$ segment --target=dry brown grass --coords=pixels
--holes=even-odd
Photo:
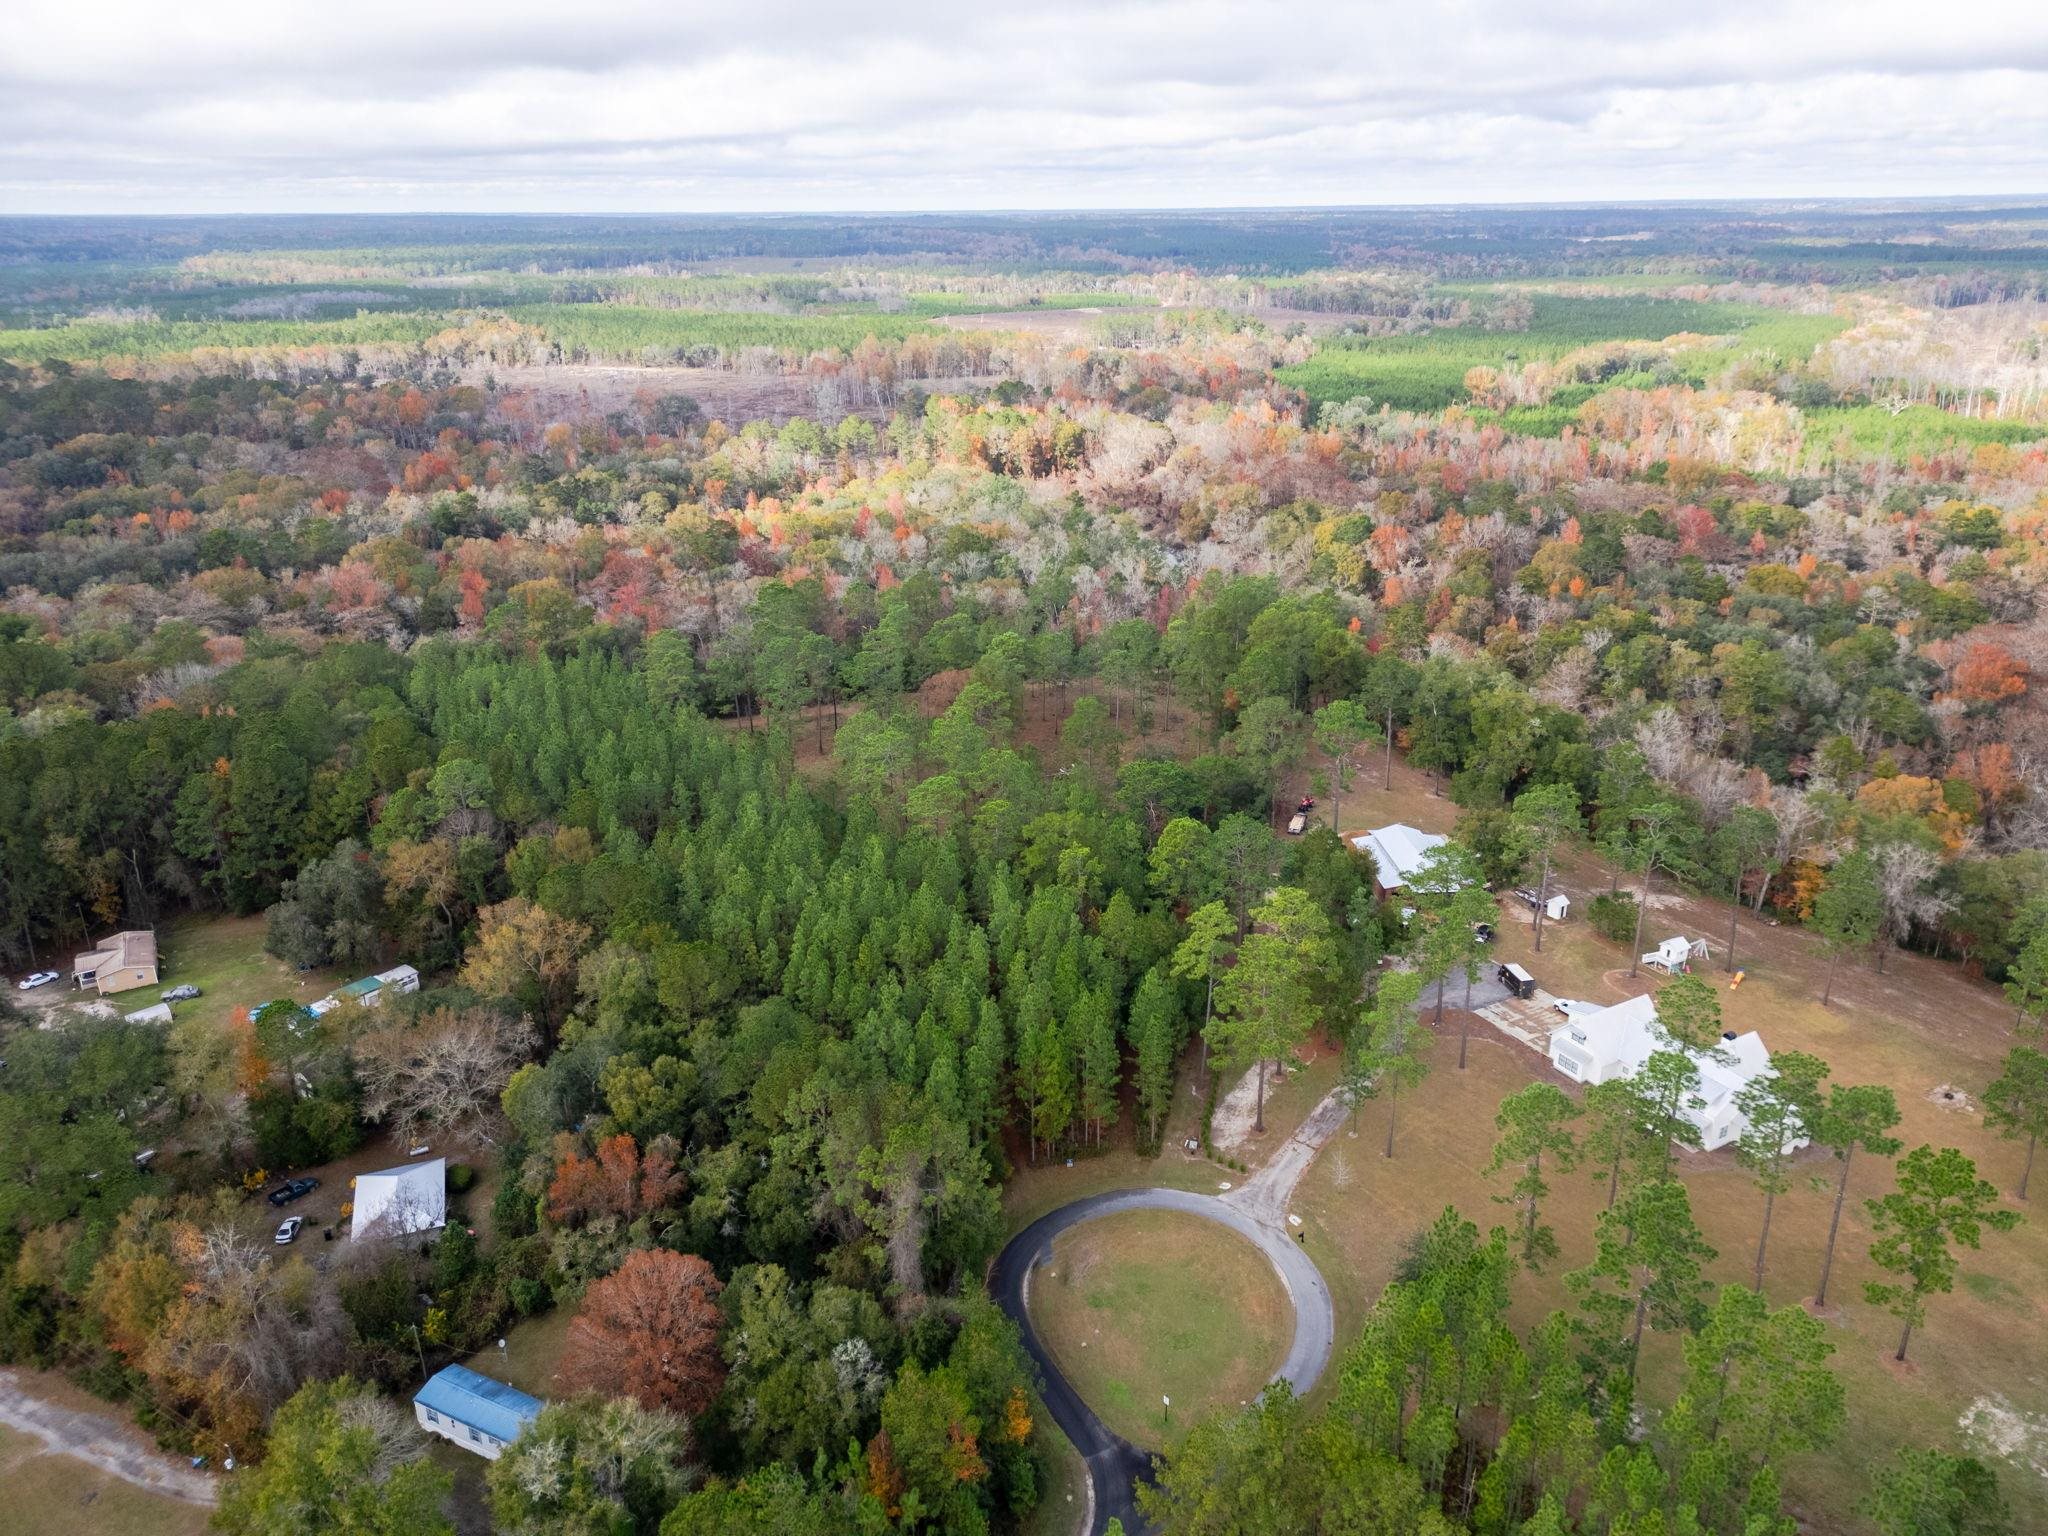
[[[0,1497],[6,1512],[0,1528],[43,1536],[198,1536],[207,1529],[211,1510],[148,1492],[72,1457],[49,1452],[32,1435],[0,1427]]]
[[[2047,1223],[2031,1220],[1962,1257],[1965,1276],[1952,1295],[1935,1298],[1906,1373],[1887,1368],[1897,1331],[1889,1315],[1863,1303],[1869,1233],[1860,1201],[1891,1188],[1885,1160],[1858,1159],[1831,1285],[1837,1368],[1849,1394],[1849,1423],[1840,1448],[1787,1467],[1788,1501],[1814,1531],[1864,1531],[1853,1511],[1875,1469],[1901,1444],[1957,1446],[1959,1421],[1980,1397],[1995,1393],[2021,1414],[2048,1415]],[[1724,903],[1686,896],[1652,914],[1644,942],[1679,931],[1711,937],[1718,959],[1699,973],[1716,983],[1728,1028],[1760,1030],[1769,1048],[1806,1050],[1832,1063],[1836,1081],[1889,1084],[1900,1102],[1904,1143],[1959,1147],[2001,1188],[2016,1181],[2021,1149],[1987,1132],[1977,1115],[1930,1104],[1927,1091],[1946,1081],[1975,1092],[2011,1046],[2010,1013],[1995,989],[1925,956],[1893,955],[1882,977],[1862,962],[1844,962],[1832,1007],[1821,1008],[1822,963],[1811,935],[1744,922],[1737,955],[1749,974],[1738,990],[1719,969],[1729,912]],[[1507,1219],[1491,1199],[1504,1181],[1485,1177],[1499,1101],[1551,1069],[1535,1053],[1476,1023],[1469,1070],[1455,1070],[1455,1021],[1448,1020],[1430,1078],[1404,1105],[1395,1161],[1378,1156],[1383,1107],[1366,1108],[1360,1136],[1334,1138],[1305,1179],[1296,1207],[1309,1219],[1309,1245],[1331,1280],[1344,1337],[1384,1285],[1406,1239],[1449,1204],[1485,1227]],[[1544,954],[1535,956],[1526,924],[1503,924],[1500,956],[1523,962],[1552,993],[1608,1002],[1657,980],[1626,978],[1628,956],[1578,921],[1546,926]],[[1748,1280],[1762,1203],[1752,1183],[1725,1153],[1685,1157],[1682,1173],[1703,1231],[1720,1251],[1714,1281]],[[1559,1176],[1544,1214],[1564,1249],[1561,1262],[1518,1283],[1517,1320],[1527,1324],[1566,1301],[1561,1273],[1588,1260],[1604,1190],[1583,1174]],[[1781,1306],[1811,1296],[1817,1280],[1830,1200],[1803,1180],[1778,1203],[1766,1274],[1766,1293]],[[1395,790],[1354,792],[1344,808],[1347,832],[1402,819],[1427,830],[1450,830],[1457,807],[1431,796],[1423,777],[1397,765]],[[2022,1457],[1994,1459],[2024,1529],[2048,1529],[2048,1481]],[[1563,884],[1577,899],[1607,887],[1606,868],[1583,854],[1565,862]],[[1645,1378],[1653,1401],[1671,1391],[1677,1349],[1661,1339],[1650,1353]],[[1826,1180],[1836,1165],[1823,1153],[1805,1153],[1796,1172]]]

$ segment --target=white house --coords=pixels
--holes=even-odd
[[[1396,823],[1352,838],[1353,846],[1368,855],[1375,865],[1377,882],[1382,894],[1404,889],[1417,874],[1429,852],[1449,841],[1444,835],[1426,833],[1407,825]]]
[[[446,1158],[435,1158],[430,1161],[359,1175],[354,1184],[351,1238],[403,1236],[417,1232],[442,1228],[446,1223]]]
[[[1655,998],[1649,994],[1595,1011],[1568,1013],[1566,1023],[1551,1034],[1549,1060],[1563,1074],[1588,1085],[1634,1074],[1655,1051],[1679,1048],[1656,1027]],[[1753,1031],[1722,1041],[1723,1062],[1696,1051],[1691,1054],[1701,1082],[1697,1095],[1683,1110],[1700,1134],[1702,1148],[1708,1150],[1733,1145],[1747,1128],[1748,1121],[1736,1104],[1736,1097],[1756,1078],[1770,1074],[1769,1055],[1759,1035]],[[1806,1145],[1802,1136],[1792,1146]]]
[[[488,1459],[496,1460],[546,1406],[531,1395],[456,1364],[437,1372],[414,1397],[416,1418],[421,1428]]]

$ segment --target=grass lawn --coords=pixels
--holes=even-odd
[[[2048,1223],[2031,1218],[2010,1234],[1987,1234],[1981,1252],[1959,1252],[1963,1274],[1953,1294],[1935,1297],[1903,1371],[1889,1363],[1898,1330],[1889,1315],[1863,1301],[1870,1233],[1862,1202],[1892,1187],[1888,1162],[1870,1157],[1855,1163],[1830,1295],[1836,1370],[1848,1391],[1848,1425],[1836,1449],[1786,1466],[1788,1505],[1816,1532],[1866,1532],[1853,1512],[1875,1470],[1902,1444],[1970,1449],[1994,1465],[2023,1530],[2048,1530],[2048,1373],[2044,1366]],[[1869,960],[1844,961],[1830,1008],[1819,1004],[1825,968],[1810,934],[1743,919],[1736,952],[1747,978],[1733,990],[1721,968],[1730,909],[1712,898],[1661,891],[1644,927],[1644,947],[1677,932],[1710,938],[1717,958],[1698,973],[1716,984],[1727,1028],[1760,1031],[1769,1048],[1806,1050],[1831,1063],[1835,1081],[1890,1085],[1900,1103],[1904,1146],[1957,1146],[1976,1161],[1982,1175],[2008,1191],[2016,1183],[2024,1148],[1987,1132],[1978,1113],[1929,1099],[1942,1083],[1977,1094],[2012,1043],[2010,1010],[1994,988],[1926,956],[1893,954],[1881,976]],[[1305,1177],[1296,1206],[1308,1219],[1308,1247],[1331,1282],[1344,1341],[1383,1287],[1406,1240],[1450,1204],[1484,1228],[1510,1219],[1492,1200],[1506,1179],[1486,1177],[1499,1101],[1550,1070],[1535,1052],[1476,1022],[1468,1071],[1457,1071],[1454,1013],[1434,1051],[1432,1076],[1403,1102],[1395,1160],[1380,1157],[1385,1107],[1365,1106],[1355,1139],[1339,1132]],[[1534,954],[1529,926],[1504,912],[1499,955],[1525,964],[1551,993],[1607,1003],[1662,984],[1649,974],[1627,976],[1629,955],[1578,920],[1546,927],[1544,954]],[[1797,1159],[1794,1187],[1778,1201],[1766,1271],[1765,1293],[1777,1305],[1797,1304],[1816,1288],[1834,1161],[1812,1150]],[[1755,1249],[1762,1199],[1728,1153],[1686,1156],[1682,1173],[1701,1227],[1721,1256],[1707,1272],[1713,1282],[1746,1282]],[[1587,1262],[1605,1190],[1584,1173],[1556,1175],[1543,1219],[1557,1230],[1562,1261],[1516,1283],[1516,1323],[1526,1326],[1567,1301],[1562,1273]],[[1346,797],[1346,831],[1403,820],[1428,830],[1450,831],[1457,807],[1429,795],[1425,779],[1399,766],[1391,795],[1375,788]],[[1609,881],[1604,865],[1579,852],[1558,873],[1578,912]],[[1679,1359],[1675,1341],[1660,1337],[1645,1357],[1645,1386],[1651,1401],[1669,1400]],[[1974,1412],[2007,1432],[2003,1454],[1960,1428]]]
[[[1120,1212],[1085,1222],[1055,1239],[1051,1261],[1029,1278],[1028,1302],[1034,1325],[1069,1381],[1116,1432],[1141,1445],[1167,1446],[1177,1442],[1191,1420],[1247,1402],[1262,1389],[1283,1357],[1293,1322],[1292,1309],[1269,1261],[1244,1239],[1198,1217],[1167,1211]],[[1161,1395],[1172,1398],[1171,1422],[1163,1422]]]
[[[1085,1464],[1077,1451],[1043,1412],[1038,1415],[1038,1502],[1021,1526],[1021,1536],[1086,1536],[1079,1523],[1088,1506]]]
[[[0,1499],[5,1499],[8,1529],[44,1536],[184,1536],[196,1536],[207,1529],[211,1510],[146,1491],[76,1459],[47,1451],[36,1438],[11,1429],[0,1428]]]
[[[558,1307],[519,1322],[505,1334],[506,1349],[501,1353],[493,1344],[464,1362],[470,1369],[542,1398],[561,1395],[553,1377],[562,1357],[574,1311],[566,1307]]]
[[[172,1005],[177,1018],[199,1010],[225,1021],[236,1007],[256,1008],[282,996],[310,1004],[354,977],[335,971],[299,971],[263,950],[266,920],[263,916],[187,915],[172,919],[159,928],[159,982],[109,997],[124,1013],[157,1001],[160,992],[187,983],[201,988],[202,997]]]

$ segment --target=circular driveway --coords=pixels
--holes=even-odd
[[[1135,1507],[1135,1484],[1150,1475],[1151,1454],[1112,1433],[1064,1379],[1032,1327],[1025,1302],[1031,1273],[1050,1257],[1054,1238],[1077,1223],[1115,1212],[1146,1209],[1178,1211],[1222,1224],[1255,1244],[1272,1263],[1293,1306],[1295,1322],[1291,1345],[1273,1380],[1287,1380],[1298,1396],[1311,1388],[1328,1364],[1334,1341],[1334,1312],[1326,1283],[1301,1246],[1284,1231],[1257,1219],[1213,1196],[1163,1187],[1108,1192],[1074,1201],[1034,1221],[1005,1246],[990,1269],[989,1290],[998,1304],[1018,1325],[1024,1346],[1041,1373],[1047,1410],[1086,1461],[1092,1486],[1092,1515],[1087,1536],[1101,1536],[1111,1518],[1120,1518],[1130,1536],[1149,1529]]]

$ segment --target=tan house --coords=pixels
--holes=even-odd
[[[131,930],[114,934],[98,942],[95,950],[75,955],[73,971],[75,984],[80,988],[93,987],[103,995],[158,983],[157,943],[153,930]]]

